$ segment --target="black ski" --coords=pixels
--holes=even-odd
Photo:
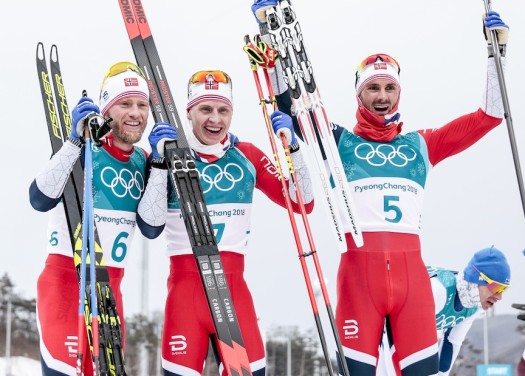
[[[165,144],[165,155],[169,169],[169,175],[175,188],[193,252],[198,266],[216,331],[215,342],[220,353],[222,363],[230,376],[251,375],[250,366],[238,322],[225,276],[211,221],[206,206],[198,171],[192,155],[168,85],[156,46],[153,39],[147,18],[140,0],[129,1],[119,0],[122,15],[138,65],[143,69],[146,75],[150,92],[150,102],[154,119],[171,123],[177,128],[178,140]]]
[[[95,227],[95,264],[98,318],[99,350],[100,356],[98,364],[93,365],[99,375],[126,376],[122,341],[122,336],[120,319],[118,315],[115,299],[109,283],[109,275],[105,267],[105,263],[97,232]],[[50,71],[48,71],[43,45],[40,41],[37,46],[36,61],[41,91],[52,148],[53,155],[60,149],[70,133],[72,124],[67,102],[59,64],[57,46],[52,45],[50,55]],[[70,238],[74,255],[74,264],[80,282],[82,242],[82,220],[84,173],[79,159],[74,166],[63,192],[62,199],[68,224]],[[93,355],[93,335],[91,319],[91,291],[87,287],[84,296],[86,307],[84,314],[84,321],[91,351]],[[88,272],[86,276],[87,282],[85,286],[89,286],[90,277]]]

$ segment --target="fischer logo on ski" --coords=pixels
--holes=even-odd
[[[91,306],[93,301],[90,289],[86,288],[83,297],[85,305],[81,320],[79,317],[79,329],[85,328],[86,334],[92,357],[96,361],[94,365],[94,371],[97,375],[108,376],[126,376],[122,340],[122,333],[120,319],[117,311],[115,299],[109,283],[109,275],[105,267],[105,263],[96,228],[94,228],[94,241],[95,261],[88,259],[87,264],[95,263],[96,297],[96,307]],[[50,53],[50,70],[48,70],[42,42],[37,44],[36,62],[41,91],[53,154],[60,149],[70,133],[72,124],[59,64],[57,45],[52,45]],[[80,284],[82,264],[83,230],[82,224],[84,177],[83,167],[78,159],[64,188],[62,199],[65,211],[73,253],[74,264]],[[77,373],[81,371],[82,364],[86,360],[81,348],[83,344],[82,336],[79,335],[78,357],[77,362]],[[92,313],[94,309],[98,312],[96,325],[99,329],[93,328]],[[91,282],[91,276],[86,272],[86,282]],[[98,350],[92,347],[99,341]],[[100,357],[96,359],[96,353],[100,353]],[[94,341],[94,334],[98,341]]]

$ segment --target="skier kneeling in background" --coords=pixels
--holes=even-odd
[[[465,338],[475,319],[481,316],[483,312],[490,308],[502,299],[502,295],[510,286],[511,271],[505,256],[500,250],[490,246],[475,253],[463,271],[457,272],[441,268],[427,267],[428,273],[430,278],[435,305],[436,319],[436,326],[439,343],[439,376],[447,376],[450,372]],[[387,319],[386,330],[388,335],[384,334],[377,376],[388,376],[401,375],[390,335],[389,324]],[[395,361],[391,362],[390,355]]]

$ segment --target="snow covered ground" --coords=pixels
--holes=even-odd
[[[6,360],[4,357],[0,357],[0,376],[35,376],[41,374],[41,369],[40,362],[36,360],[24,357],[11,357],[10,359],[11,363],[10,372],[8,375]]]

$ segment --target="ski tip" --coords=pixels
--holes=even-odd
[[[57,46],[58,45],[54,44],[51,46],[50,55],[50,59],[53,63],[57,63],[58,61],[58,53]]]
[[[39,60],[43,60],[44,58],[44,47],[43,42],[38,42],[37,44],[36,55]]]

